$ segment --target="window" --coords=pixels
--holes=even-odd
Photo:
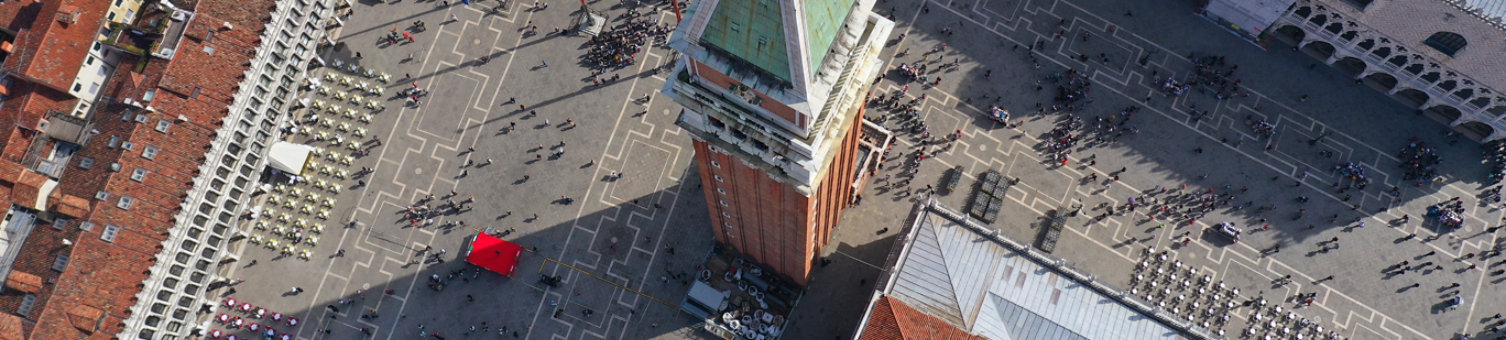
[[[143,182],[144,178],[148,171],[142,168],[135,168],[131,176],[131,179],[138,182]]]
[[[90,95],[98,92],[100,88],[100,84],[98,83],[92,83],[90,88],[89,91]]]
[[[90,157],[84,157],[79,160],[78,167],[82,169],[90,169],[94,163],[94,159]]]
[[[86,58],[86,65],[91,65],[96,62],[96,58],[92,56],[90,56]]]
[[[82,84],[75,84],[72,89],[73,92],[77,92],[81,90],[82,88]]]
[[[719,203],[720,205],[726,207],[731,205],[727,202],[723,200],[719,200]]]
[[[110,195],[110,194],[106,191],[101,190],[96,192],[95,198],[102,201],[108,199]]]
[[[126,150],[133,150],[136,143],[132,142],[126,141],[121,144],[122,148]]]
[[[107,144],[107,147],[112,149],[118,146],[119,145],[121,140],[119,136],[111,136]]]
[[[79,228],[83,231],[87,232],[92,231],[95,226],[96,225],[92,222],[88,221],[85,221],[80,224]]]
[[[64,271],[69,261],[69,257],[66,255],[58,255],[55,259],[53,264],[51,268],[52,270],[61,272]]]
[[[103,231],[100,237],[101,240],[108,242],[113,242],[118,234],[120,227],[113,225],[108,225]]]
[[[725,218],[731,218],[732,216],[730,213],[726,212],[721,212],[721,215]]]
[[[144,149],[142,153],[142,157],[148,159],[154,159],[157,154],[159,149],[153,146],[147,145]]]
[[[714,180],[715,180],[720,183],[720,182],[724,182],[724,178],[718,175],[713,175]]]
[[[166,133],[171,126],[171,122],[165,119],[159,120],[156,126],[156,130],[159,132]]]
[[[716,188],[716,191],[718,194],[725,195],[727,194],[726,191],[721,188]]]
[[[724,222],[724,227],[728,229],[733,229],[735,228],[733,224],[729,222]],[[813,233],[812,235],[814,235]]]
[[[722,165],[715,161],[710,161],[710,164],[715,168],[717,168],[720,169]]]
[[[23,316],[27,316],[35,305],[36,297],[34,294],[26,294],[18,307],[18,308],[16,313]]]
[[[1458,52],[1467,46],[1467,41],[1463,36],[1452,32],[1436,32],[1425,40],[1424,44],[1434,48],[1440,52],[1452,57]]]
[[[127,196],[122,195],[119,200],[117,204],[117,208],[128,210],[134,202],[134,198]]]

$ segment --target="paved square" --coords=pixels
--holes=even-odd
[[[955,193],[933,198],[962,211],[977,175],[992,168],[1020,181],[1008,189],[1005,209],[995,226],[1015,240],[1037,241],[1047,211],[1082,203],[1054,254],[1125,289],[1148,290],[1136,274],[1177,263],[1241,290],[1240,297],[1269,300],[1261,314],[1278,305],[1345,337],[1360,339],[1451,338],[1459,334],[1478,335],[1502,322],[1488,317],[1503,310],[1500,263],[1479,256],[1499,243],[1485,228],[1501,221],[1501,209],[1477,204],[1485,170],[1472,143],[1449,144],[1443,128],[1331,69],[1306,67],[1317,61],[1277,44],[1264,51],[1194,16],[1185,2],[1052,1],[1048,0],[935,1],[883,0],[874,9],[895,19],[905,37],[885,52],[890,64],[925,62],[942,81],[934,88],[906,82],[893,73],[873,93],[890,94],[910,84],[906,99],[928,94],[918,109],[935,136],[961,130],[961,138],[924,163],[916,179],[896,186],[905,156],[919,146],[919,135],[904,134],[885,165],[894,180],[873,182],[862,205],[849,210],[825,255],[832,263],[820,268],[792,317],[785,339],[850,337],[893,239],[879,229],[898,225],[925,185],[941,183],[944,170],[961,165],[968,176]],[[224,275],[246,279],[233,296],[305,319],[299,339],[360,338],[363,327],[380,339],[411,339],[423,334],[463,335],[473,326],[521,338],[711,338],[676,307],[689,285],[673,276],[693,272],[712,248],[689,139],[672,124],[679,107],[661,98],[638,100],[660,89],[665,75],[653,70],[674,60],[662,46],[644,46],[639,63],[599,75],[621,79],[594,86],[592,72],[579,63],[587,38],[551,33],[570,24],[575,6],[567,1],[539,10],[526,3],[481,0],[470,3],[438,1],[362,2],[342,29],[342,48],[326,52],[323,59],[353,62],[393,74],[387,94],[418,84],[432,93],[415,105],[388,94],[369,127],[383,143],[352,166],[373,168],[363,187],[348,179],[316,254],[306,262],[257,247],[241,247],[242,264]],[[1038,112],[1056,95],[1049,76],[1071,68],[1092,80],[1091,104],[1071,114],[1085,124],[1073,133],[1103,142],[1073,146],[1069,165],[1060,166],[1041,144],[1068,114]],[[1181,97],[1166,96],[1154,82],[1192,73],[1191,54],[1224,56],[1237,65],[1246,94],[1223,101],[1194,90]],[[467,236],[486,229],[511,232],[505,237],[529,249],[513,278],[469,271],[457,254]],[[1401,179],[1397,152],[1412,135],[1436,147],[1442,157],[1440,180],[1422,186]],[[1145,207],[1145,201],[1181,203],[1208,191],[1235,195],[1191,225]],[[452,190],[476,203],[436,217],[433,226],[413,227],[402,211],[432,193],[440,204]],[[1457,197],[1464,201],[1466,229],[1442,234],[1421,222],[1427,207]],[[663,5],[596,2],[591,5],[618,24],[631,7],[668,26],[675,20]],[[1236,337],[1251,328],[1255,307],[1238,306],[1208,327]],[[1372,186],[1339,192],[1334,166],[1348,161],[1364,168]],[[418,19],[427,22],[414,43],[386,44],[381,37]],[[1225,220],[1247,230],[1236,244],[1202,230]],[[1006,127],[982,116],[991,104],[1010,109],[1023,125]],[[1168,251],[1169,262],[1136,269],[1148,247]],[[900,118],[873,106],[868,114],[900,132]],[[1118,136],[1090,128],[1099,117],[1123,124]],[[1255,134],[1247,122],[1264,120],[1277,126],[1271,139]],[[1387,269],[1405,259],[1418,270],[1399,275]],[[558,288],[540,283],[540,274],[562,277]],[[1440,307],[1455,294],[1465,301],[1457,310]],[[1136,294],[1155,306],[1170,296]],[[1119,113],[1130,106],[1142,107],[1130,120]],[[433,274],[446,283],[440,291],[430,288]],[[1193,310],[1172,299],[1165,309]],[[1337,250],[1318,243],[1340,237]],[[1315,293],[1310,307],[1298,293]],[[290,285],[307,291],[285,296]],[[1132,196],[1141,207],[1126,210]],[[926,53],[944,42],[945,52]],[[1290,274],[1292,283],[1272,284]]]

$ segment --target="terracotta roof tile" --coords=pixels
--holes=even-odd
[[[239,82],[260,43],[260,31],[275,2],[270,0],[202,0],[193,8],[196,14],[172,59],[151,59],[141,74],[117,72],[106,87],[107,94],[119,98],[139,98],[147,90],[157,91],[151,103],[156,113],[136,112],[148,115],[149,121],[164,119],[176,121],[169,133],[156,132],[152,124],[121,123],[110,120],[98,122],[96,126],[105,135],[120,135],[122,139],[162,148],[155,160],[149,160],[101,147],[110,138],[95,138],[75,157],[92,156],[97,164],[121,163],[123,171],[115,173],[93,170],[71,169],[63,180],[65,193],[88,198],[96,189],[137,198],[131,210],[116,209],[113,202],[98,202],[100,208],[88,210],[92,200],[77,208],[86,212],[86,220],[117,225],[122,229],[113,242],[104,242],[95,237],[80,237],[73,248],[69,269],[58,277],[44,310],[33,312],[37,325],[29,336],[35,339],[106,339],[124,330],[121,325],[135,301],[133,295],[121,291],[135,292],[155,260],[156,248],[167,237],[184,195],[190,189],[205,151],[239,89]],[[144,183],[128,179],[133,168],[142,167],[150,172]],[[114,105],[103,112],[123,110],[125,105]],[[60,206],[74,205],[66,196]],[[177,121],[179,114],[187,117],[189,121]],[[225,28],[224,22],[232,23],[233,28]],[[213,47],[213,53],[206,52],[204,47]],[[213,39],[205,38],[212,31]]]
[[[46,207],[36,207],[40,194],[40,189],[46,182],[48,178],[40,174],[29,171],[23,171],[17,180],[13,184],[11,197],[14,204],[36,209],[41,209]]]
[[[68,317],[71,324],[75,329],[91,334],[99,330],[99,327],[103,320],[104,312],[97,308],[81,304],[74,304],[68,311]]]
[[[18,33],[17,42],[21,45],[18,49],[31,52],[13,54],[16,60],[14,64],[8,60],[5,64],[18,66],[19,71],[26,76],[50,87],[64,91],[71,85],[79,70],[79,65],[87,54],[104,21],[104,16],[110,5],[110,1],[80,0],[44,1],[41,11],[34,19],[29,29]]]
[[[26,326],[27,322],[15,315],[7,313],[0,313],[0,340],[26,340],[24,334],[26,334]]]
[[[861,340],[889,340],[902,339],[903,335],[894,314],[892,305],[890,303],[890,298],[886,296],[881,296],[872,309],[868,322],[858,338]]]
[[[54,190],[48,200],[49,205],[48,210],[57,213],[67,216],[77,218],[85,216],[88,212],[89,208],[89,200],[84,198],[65,194],[60,190]]]
[[[13,183],[19,180],[21,173],[27,171],[20,163],[6,159],[0,159],[0,182]]]
[[[863,329],[859,339],[869,340],[927,339],[944,340],[954,339],[963,340],[986,340],[986,338],[970,334],[966,331],[941,319],[915,309],[896,299],[883,295],[874,306],[867,326]]]
[[[12,270],[8,275],[5,285],[6,288],[27,293],[35,293],[41,290],[42,283],[42,279],[38,276],[25,272]]]

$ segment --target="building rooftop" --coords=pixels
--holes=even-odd
[[[91,211],[60,236],[69,238],[74,245],[63,250],[71,259],[54,283],[38,292],[28,339],[112,339],[123,330],[123,320],[129,317],[137,297],[121,292],[136,292],[159,253],[186,195],[192,187],[204,154],[239,88],[240,80],[260,43],[259,22],[269,17],[274,1],[208,1],[197,4],[227,16],[220,17],[202,12],[188,25],[174,59],[152,59],[142,73],[122,67],[104,89],[122,102],[102,103],[97,114],[99,138],[93,138],[74,159],[73,168],[58,182],[65,193],[94,198]],[[18,261],[15,271],[46,275],[52,265],[51,254],[39,254],[45,261]],[[52,248],[58,243],[39,242],[37,232],[27,246]],[[94,165],[84,170],[78,162],[90,158]],[[144,155],[148,148],[155,150],[150,158]],[[135,179],[138,168],[146,175]]]
[[[703,43],[719,48],[729,55],[743,60],[785,82],[792,82],[785,32],[780,0],[754,0],[752,1],[719,1],[701,37]]]
[[[971,340],[975,339],[980,340],[987,338],[971,334],[944,320],[917,310],[901,301],[885,295],[876,295],[870,313],[869,320],[859,334],[858,339],[863,340],[933,339],[940,340],[960,339]]]
[[[786,318],[800,297],[798,288],[782,279],[775,272],[765,269],[755,261],[747,259],[729,248],[719,247],[711,253],[697,272],[695,287],[682,304],[682,309],[695,317],[704,318],[708,330],[730,340],[734,334],[752,338],[762,335],[778,338],[786,324]],[[708,305],[713,299],[708,295],[722,295],[721,305]],[[689,303],[693,300],[703,304],[699,306]]]
[[[1100,284],[1085,280],[1085,275],[1060,267],[1044,254],[997,235],[988,228],[944,207],[922,203],[918,205],[885,267],[888,276],[882,278],[861,327],[860,340],[869,331],[880,332],[884,328],[874,324],[887,322],[879,305],[884,299],[891,299],[918,312],[948,323],[970,334],[992,339],[1188,339],[1186,330],[1172,325],[1130,304]]]
[[[1506,1],[1494,0],[1463,0],[1459,5],[1469,10],[1487,20],[1495,20],[1496,24],[1500,26],[1502,18],[1506,18]]]
[[[77,99],[68,92],[103,22],[104,14],[110,4],[106,1],[65,0],[49,2],[25,2],[21,1],[0,3],[0,17],[9,21],[4,24],[11,32],[0,32],[0,69],[10,77],[10,83],[0,87],[0,95],[6,98],[0,106],[0,128],[0,143],[4,148],[0,155],[19,162],[31,146],[32,138],[21,133],[21,128],[30,131],[40,130],[43,119],[52,111],[67,112],[72,110]]]
[[[750,105],[749,109],[774,120],[769,127],[778,127],[804,138],[821,129],[822,116],[833,103],[828,102],[847,68],[853,51],[864,47],[870,13],[871,1],[836,0],[797,1],[783,0],[732,1],[704,0],[696,3],[686,10],[687,21],[678,27],[669,44],[699,63],[692,69],[711,70],[727,76],[712,78],[731,95],[743,98]],[[888,24],[878,37],[886,39]]]
[[[877,57],[894,26],[892,22],[869,11],[872,0],[827,0],[800,2],[788,0],[749,2],[705,0],[693,4],[686,20],[671,37],[669,44],[688,58],[675,70],[675,81],[667,82],[664,92],[689,109],[677,122],[700,140],[710,141],[765,169],[781,181],[793,183],[804,192],[815,186],[822,166],[834,159],[833,149],[858,118],[870,79],[883,71],[882,61]],[[784,14],[759,19],[752,11]],[[781,71],[766,68],[787,70],[790,82],[773,75]],[[777,49],[785,56],[777,61],[772,59]],[[750,57],[740,57],[733,53],[750,53]]]
[[[24,9],[18,12],[19,16],[12,19],[11,27],[19,27],[14,43],[16,52],[6,57],[3,64],[4,68],[31,81],[59,91],[66,91],[72,84],[82,62],[105,21],[104,16],[109,6],[109,1],[75,0],[37,2],[38,9]],[[30,23],[22,24],[17,22],[30,19]],[[30,18],[24,16],[32,13]]]

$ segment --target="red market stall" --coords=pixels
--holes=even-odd
[[[497,237],[484,233],[479,233],[474,239],[468,252],[465,257],[466,261],[503,275],[511,277],[515,270],[520,256],[524,249],[520,246]]]

